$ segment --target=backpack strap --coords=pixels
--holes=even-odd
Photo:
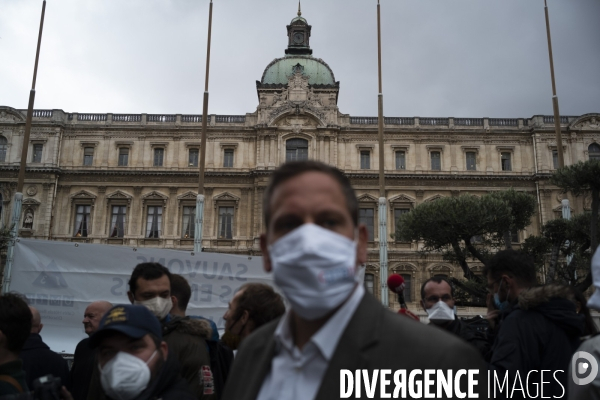
[[[19,383],[16,379],[9,375],[0,375],[0,382],[5,382],[9,384],[17,389],[19,393],[23,393],[23,389]]]

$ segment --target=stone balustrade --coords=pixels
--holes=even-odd
[[[514,118],[490,118],[489,120],[489,124],[490,126],[509,127],[517,127],[518,125],[518,119]]]

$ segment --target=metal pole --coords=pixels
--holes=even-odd
[[[380,193],[378,210],[379,214],[379,235],[380,267],[381,299],[383,305],[387,307],[389,303],[387,283],[388,272],[387,241],[387,203],[385,189],[384,160],[384,139],[383,137],[384,131],[383,101],[382,86],[381,54],[380,4],[378,0],[377,9],[377,27],[378,49],[378,136],[379,158],[379,193]]]
[[[28,148],[32,121],[37,73],[45,12],[46,0],[43,1],[39,30],[34,69],[32,83],[32,87],[30,92],[24,136],[22,144],[21,156],[17,187],[14,197],[11,216],[11,226],[10,237],[7,249],[7,259],[3,282],[2,292],[7,293],[10,289],[11,273],[14,260],[14,248],[16,239],[18,236],[18,227],[21,216],[23,195],[22,194],[24,182],[28,152]]]
[[[206,149],[207,133],[208,111],[208,106],[209,94],[208,90],[209,78],[210,56],[211,41],[212,19],[213,2],[210,0],[209,15],[206,64],[205,87],[203,102],[202,129],[201,142],[199,169],[199,177],[198,194],[196,202],[195,234],[194,239],[194,252],[202,252],[203,213],[205,206],[204,186],[205,180],[205,167]]]
[[[556,90],[553,57],[548,9],[547,4],[547,0],[544,0],[544,4],[547,38],[549,58],[552,88],[552,97],[555,127],[559,168],[564,168],[564,160],[560,120],[559,105]]]

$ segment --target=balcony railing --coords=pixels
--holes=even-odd
[[[489,121],[489,125],[492,126],[507,126],[514,127],[518,126],[518,119],[510,118],[490,118]]]
[[[51,118],[53,115],[53,111],[51,110],[33,110],[33,117],[36,118]]]
[[[80,121],[87,121],[102,122],[107,120],[107,114],[78,114],[77,116],[77,120]]]
[[[459,126],[483,126],[483,118],[455,118],[454,121],[454,125]]]
[[[420,125],[434,125],[438,126],[438,125],[442,126],[446,126],[450,123],[448,118],[420,118],[419,121]]]
[[[112,120],[115,122],[141,122],[141,114],[113,114],[113,116]]]
[[[147,117],[147,122],[171,123],[174,123],[176,120],[176,115],[153,114],[148,114]]]
[[[370,125],[374,125],[378,124],[378,118],[376,117],[350,117],[350,122],[351,124]]]
[[[246,119],[245,115],[217,115],[216,118],[216,123],[245,123],[245,119]]]
[[[553,124],[555,123],[554,116],[543,116],[543,120],[544,124]],[[567,116],[561,116],[560,119],[560,123],[563,124],[568,124],[569,122],[569,117]]]
[[[414,118],[400,117],[384,117],[384,123],[388,125],[414,125]]]
[[[185,123],[202,123],[202,115],[182,115],[182,122]],[[209,114],[208,119],[207,123],[211,121],[211,117]]]

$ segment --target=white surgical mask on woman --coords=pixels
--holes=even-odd
[[[140,394],[147,386],[150,380],[151,374],[148,364],[156,354],[156,349],[147,362],[145,362],[137,357],[125,352],[118,352],[116,356],[106,363],[104,367],[100,368],[101,376],[101,384],[106,395],[112,399],[117,400],[129,400],[134,398]]]
[[[138,305],[142,305],[146,307],[157,317],[161,320],[165,318],[173,307],[171,297],[165,298],[158,296],[148,300],[144,301],[140,301],[134,300],[134,304]]]
[[[269,251],[275,282],[290,302],[295,313],[307,320],[313,320],[322,317],[343,303],[348,297],[357,283],[356,272],[356,256],[357,242],[314,224],[304,224],[281,238],[269,246]]]

